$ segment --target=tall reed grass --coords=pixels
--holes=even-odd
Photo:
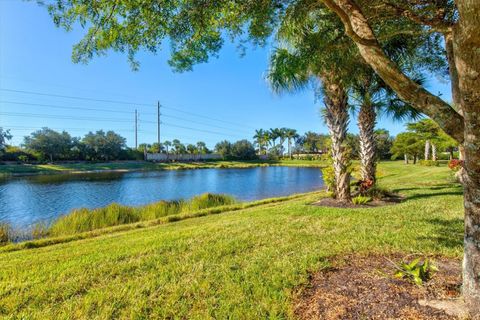
[[[220,194],[205,193],[188,200],[162,201],[138,207],[131,207],[113,203],[105,207],[94,209],[90,209],[84,208],[76,209],[54,221],[48,231],[48,236],[58,236],[69,235],[114,226],[142,221],[157,219],[161,217],[176,215],[195,211],[208,208],[234,204],[237,201],[231,196]]]

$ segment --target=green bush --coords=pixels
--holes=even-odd
[[[166,216],[173,216],[182,213],[197,211],[202,209],[234,204],[236,201],[232,196],[206,193],[201,195],[194,197],[189,201],[162,201],[138,207],[134,207],[126,206],[114,203],[102,208],[92,209],[82,208],[73,210],[70,213],[60,217],[54,222],[48,231],[48,234],[54,236],[66,235],[84,232],[107,227],[155,219]]]
[[[439,161],[427,160],[420,160],[419,163],[420,165],[425,166],[437,166],[437,168],[440,164]]]
[[[360,195],[353,198],[352,199],[353,204],[358,205],[362,205],[366,204],[371,201],[372,201],[372,198],[366,196],[362,196]]]

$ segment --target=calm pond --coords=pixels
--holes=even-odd
[[[60,215],[68,212],[72,209],[82,207],[94,208],[104,206],[116,202],[127,205],[141,205],[161,200],[167,200],[187,198],[206,192],[231,194],[240,200],[254,200],[311,191],[323,187],[320,168],[270,167],[259,167],[244,169],[212,169],[140,172],[122,173],[100,173],[49,175],[6,179],[0,181],[0,222],[8,222],[17,227],[25,227],[40,221],[48,222]]]

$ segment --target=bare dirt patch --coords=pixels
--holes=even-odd
[[[294,306],[294,314],[300,319],[425,319],[456,319],[452,315],[448,315],[443,311],[419,303],[419,300],[445,300],[458,298],[460,294],[461,276],[461,261],[452,259],[436,258],[431,259],[439,270],[428,283],[420,287],[403,280],[394,277],[395,268],[390,261],[400,262],[404,256],[398,255],[383,256],[377,255],[364,256],[353,255],[336,259],[333,263],[334,267],[318,271],[317,273],[311,275],[308,285],[298,289]]]

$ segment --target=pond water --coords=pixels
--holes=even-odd
[[[161,200],[186,199],[205,192],[230,194],[243,201],[261,199],[311,191],[323,187],[323,182],[320,169],[316,168],[274,167],[258,167],[243,169],[214,169],[112,173],[63,174],[25,177],[0,180],[0,222],[7,222],[16,227],[27,227],[34,223],[51,221],[61,214],[67,213],[72,209],[81,207],[96,208],[115,202],[127,205],[141,205]]]

